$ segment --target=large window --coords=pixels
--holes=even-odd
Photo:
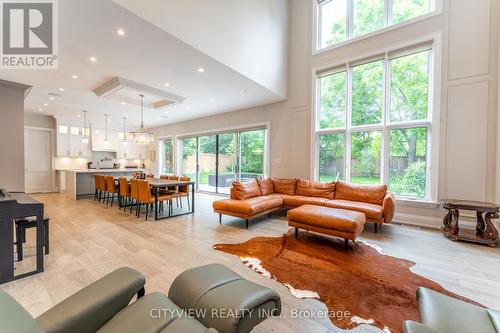
[[[317,0],[318,4],[318,37],[317,48],[319,49],[327,47],[349,39],[379,30],[386,26],[398,24],[428,13],[434,9],[434,0]]]
[[[432,123],[429,100],[431,83],[432,44],[423,44],[411,49],[387,53],[380,57],[376,57],[363,62],[349,64],[318,75],[318,87],[316,137],[317,152],[316,177],[324,182],[337,179],[364,184],[386,183],[391,191],[401,197],[425,199],[429,198],[429,183],[430,179],[428,168],[430,155],[428,151]]]

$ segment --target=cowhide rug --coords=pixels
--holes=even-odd
[[[246,265],[259,273],[276,280],[287,286],[294,295],[301,298],[317,298],[325,303],[329,311],[331,320],[338,328],[351,329],[361,324],[370,324],[392,333],[403,332],[403,320],[418,320],[416,289],[421,286],[476,304],[478,304],[448,291],[436,283],[410,271],[410,267],[415,266],[414,262],[385,255],[374,246],[358,241],[345,253],[343,249],[343,240],[330,237],[324,237],[311,233],[301,232],[298,239],[294,238],[292,231],[281,237],[257,237],[240,244],[217,244],[213,246],[216,250],[238,255]],[[348,315],[334,315],[341,312]]]

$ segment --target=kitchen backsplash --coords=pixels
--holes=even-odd
[[[121,168],[131,165],[135,165],[140,166],[147,161],[143,160],[136,160],[120,159],[116,158],[116,153],[108,152],[99,152],[95,151],[97,152],[92,152],[92,156],[89,158],[79,158],[57,157],[55,159],[55,170],[72,170],[87,169],[87,163],[93,161],[94,165],[99,161],[105,159],[111,159],[115,163],[119,164]]]

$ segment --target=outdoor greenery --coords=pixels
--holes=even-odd
[[[426,192],[427,127],[405,127],[405,122],[428,119],[428,77],[429,51],[421,51],[416,53],[388,60],[386,66],[391,77],[390,85],[388,121],[392,123],[402,123],[401,128],[390,130],[388,135],[389,145],[389,188],[398,195],[424,197]],[[341,129],[341,133],[319,135],[319,171],[320,179],[331,180],[339,173],[339,179],[343,179],[345,128],[347,103],[346,98],[346,71],[320,77],[320,129],[336,128]],[[382,60],[352,67],[351,126],[378,125],[382,128],[383,102],[383,88],[384,66]],[[351,181],[363,183],[380,183],[380,168],[383,137],[380,130],[351,131]]]
[[[380,29],[384,27],[384,0],[333,0],[321,6],[321,21],[323,26],[321,31],[322,47],[330,46],[343,41],[349,38],[363,35]],[[388,24],[397,24],[428,13],[431,9],[430,0],[392,0],[391,16],[388,20]],[[352,36],[347,36],[347,1],[352,1],[353,10],[352,25]],[[325,19],[330,21],[323,22]]]

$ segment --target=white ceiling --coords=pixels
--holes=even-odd
[[[25,102],[25,112],[38,114],[51,115],[77,123],[82,110],[87,110],[89,119],[95,127],[103,126],[105,113],[110,114],[110,122],[120,129],[123,117],[127,117],[127,124],[139,126],[139,109],[132,105],[123,105],[116,101],[96,97],[92,90],[114,77],[118,76],[179,95],[187,98],[183,103],[161,110],[145,109],[145,126],[151,127],[274,102],[284,100],[282,96],[266,88],[236,71],[210,57],[109,0],[59,0],[59,68],[55,70],[0,70],[0,78],[34,86]],[[50,101],[48,93],[56,93],[62,96]],[[120,27],[127,34],[122,37],[115,32]],[[90,62],[90,56],[97,57],[97,62]],[[205,73],[198,72],[198,67],[204,67]],[[77,75],[79,79],[73,79],[71,75]],[[164,86],[165,81],[169,83],[169,87]]]

